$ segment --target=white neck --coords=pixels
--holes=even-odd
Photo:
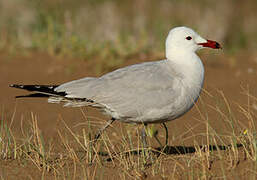
[[[171,62],[173,66],[175,66],[177,72],[183,76],[183,78],[182,80],[185,86],[191,88],[193,87],[197,89],[201,89],[203,84],[204,76],[204,68],[202,63],[200,59],[196,53],[191,51],[191,52],[184,51],[176,52],[169,51],[169,53],[166,53],[167,59],[167,60]]]

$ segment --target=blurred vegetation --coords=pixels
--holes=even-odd
[[[152,0],[129,1],[99,0],[98,1],[90,0],[85,1],[79,0],[75,1],[65,0],[47,0],[43,1],[39,0],[2,0],[0,3],[0,49],[5,52],[14,53],[27,51],[46,52],[52,55],[78,57],[88,59],[93,56],[98,56],[101,58],[105,58],[117,59],[141,53],[148,54],[163,54],[164,48],[164,42],[167,34],[170,29],[175,26],[185,25],[193,28],[199,32],[205,37],[219,41],[229,52],[234,53],[245,49],[254,51],[257,47],[257,0],[251,0],[240,1],[236,0],[201,0],[197,1],[185,0],[164,0],[160,1]]]

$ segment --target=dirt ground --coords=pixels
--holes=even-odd
[[[16,95],[26,94],[27,92],[20,90],[9,88],[8,85],[13,83],[22,84],[57,84],[87,76],[95,76],[100,75],[95,72],[95,67],[98,62],[97,60],[83,60],[71,58],[58,57],[54,57],[39,53],[17,56],[10,56],[3,53],[0,56],[0,80],[1,94],[0,98],[1,108],[1,118],[9,124],[14,116],[11,126],[13,134],[18,137],[22,134],[21,129],[22,123],[26,124],[32,113],[37,116],[38,126],[46,142],[55,144],[54,140],[59,139],[58,130],[63,127],[60,118],[64,120],[68,127],[75,131],[79,132],[81,128],[87,126],[80,108],[67,108],[57,104],[48,104],[45,99],[15,99]],[[208,113],[208,119],[211,127],[218,131],[226,129],[227,125],[221,124],[216,111],[212,110],[208,105],[215,105],[216,99],[222,99],[221,95],[218,91],[222,91],[231,105],[232,110],[236,118],[241,119],[242,123],[247,126],[248,122],[244,122],[245,118],[241,114],[236,104],[244,106],[248,106],[248,98],[244,93],[244,89],[248,89],[253,96],[257,97],[257,62],[256,55],[247,53],[243,53],[236,55],[228,55],[221,51],[210,54],[210,50],[200,54],[202,60],[205,65],[205,80],[204,89],[214,97],[203,92],[200,100],[192,110],[182,117],[174,121],[167,123],[169,131],[169,145],[184,146],[191,146],[195,144],[190,139],[186,140],[181,144],[181,138],[191,137],[190,133],[184,133],[187,131],[201,120],[201,116],[197,107],[199,107],[201,113],[205,108]],[[18,177],[25,179],[35,179],[42,174],[33,164],[29,164],[21,166],[14,161],[0,160],[0,171],[6,179],[14,179]],[[119,141],[119,132],[128,126],[119,122],[115,122],[111,128],[107,130],[107,134],[115,132],[113,141]],[[146,60],[153,60],[161,58],[159,57],[136,56],[127,58],[123,66],[136,63],[142,62]],[[96,119],[106,120],[109,118],[104,116],[96,110],[88,109],[85,112],[88,117],[92,117],[92,120]],[[207,131],[204,123],[193,130],[195,134]],[[109,169],[106,177],[110,177],[115,173],[115,169]],[[95,132],[101,125],[95,120],[95,125],[92,131]],[[205,141],[201,138],[197,139],[199,144],[204,145]],[[242,168],[249,163],[242,162],[237,168]],[[257,104],[254,103],[250,105],[257,111]],[[218,171],[218,165],[215,165],[213,172]],[[50,172],[46,177],[53,178]],[[247,177],[247,175],[242,174],[242,177]],[[165,139],[161,138],[162,142]]]

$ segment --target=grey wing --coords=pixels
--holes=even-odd
[[[88,98],[92,96],[91,94],[94,94],[96,88],[96,84],[98,79],[96,78],[91,77],[87,77],[85,78],[84,78],[68,82],[61,85],[56,88],[55,87],[55,91],[60,92],[65,92],[67,95],[64,97],[73,98]]]
[[[64,91],[68,94],[67,97],[76,98],[85,98],[90,99],[102,105],[114,116],[118,119],[136,119],[134,120],[143,119],[141,120],[152,118],[154,121],[157,118],[165,118],[163,117],[159,117],[161,113],[164,116],[169,116],[171,105],[175,103],[178,96],[179,98],[181,91],[178,84],[180,79],[174,79],[173,74],[175,77],[175,71],[169,68],[165,63],[165,61],[160,61],[156,62],[149,62],[126,67],[107,74],[99,78],[87,78],[75,81],[62,85],[55,90],[60,91]]]

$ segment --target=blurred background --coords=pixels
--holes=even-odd
[[[5,52],[14,53],[27,51],[46,52],[51,55],[67,56],[85,58],[95,56],[100,56],[104,58],[117,58],[140,53],[164,55],[164,42],[169,30],[173,27],[182,25],[191,27],[205,37],[219,41],[226,48],[226,52],[234,54],[244,50],[256,52],[257,44],[257,0],[246,0],[242,1],[236,0],[200,0],[196,1],[188,0],[137,0],[132,1],[128,0],[119,1],[111,0],[78,0],[74,1],[68,0],[0,0],[0,49]]]
[[[232,174],[228,179],[249,179],[249,172],[255,175],[250,179],[256,179],[256,141],[257,87],[256,83],[257,71],[257,0],[135,0],[15,0],[0,0],[0,85],[1,89],[0,104],[0,140],[9,138],[6,146],[0,145],[0,179],[34,179],[30,177],[44,177],[44,168],[38,170],[34,164],[33,154],[29,164],[23,163],[23,155],[26,150],[22,150],[19,161],[1,161],[3,152],[11,152],[16,147],[23,148],[23,144],[35,136],[34,127],[37,120],[40,137],[46,144],[45,148],[47,163],[49,153],[49,161],[55,164],[57,155],[66,153],[61,135],[68,139],[67,144],[71,143],[70,147],[80,150],[82,146],[73,137],[83,138],[85,131],[90,138],[103,125],[108,118],[97,111],[90,108],[81,109],[77,108],[64,108],[58,104],[48,104],[46,100],[38,98],[32,99],[15,99],[14,96],[27,94],[27,92],[8,87],[12,84],[58,84],[88,76],[98,76],[120,67],[145,61],[165,59],[165,40],[170,29],[176,26],[188,26],[197,31],[201,36],[221,43],[223,50],[204,49],[198,52],[204,64],[206,70],[204,88],[196,105],[187,113],[178,120],[168,123],[170,146],[186,146],[205,145],[209,138],[218,136],[217,141],[211,140],[211,144],[230,144],[238,139],[245,130],[249,130],[249,134],[252,138],[253,153],[240,153],[232,147],[230,153],[224,152],[224,157],[214,156],[205,160],[205,155],[190,155],[184,160],[184,156],[171,156],[163,163],[153,165],[154,169],[159,169],[157,174],[167,174],[164,179],[172,176],[168,175],[175,172],[176,167],[182,167],[179,173],[187,176],[177,179],[200,179],[205,172],[204,166],[209,170],[209,160],[215,170],[211,172],[210,178],[225,177],[224,172]],[[67,161],[60,159],[60,173],[64,174],[63,179],[75,179],[75,169],[80,180],[84,172],[91,172],[105,178],[114,176],[119,178],[127,176],[127,164],[134,164],[129,161],[125,163],[116,164],[107,168],[101,163],[97,171],[95,166],[86,166],[82,163],[72,165],[74,161]],[[135,126],[118,122],[105,131],[112,143],[106,143],[114,147],[117,145],[130,144],[136,147],[138,136]],[[241,161],[230,159],[232,156],[244,158],[247,154],[254,154],[253,158],[249,157]],[[156,126],[159,131],[158,135],[164,143],[164,131],[160,126]],[[120,166],[125,167],[122,171],[116,171]],[[147,166],[148,172],[156,172]],[[70,129],[75,132],[76,136],[71,135]],[[224,166],[220,174],[217,169]],[[132,176],[140,179],[146,176]],[[188,165],[195,164],[193,169]],[[17,178],[18,175],[27,178]],[[142,166],[135,165],[141,170]],[[169,163],[175,164],[173,168]],[[212,163],[215,158],[217,163]],[[224,142],[220,143],[224,136]]]

